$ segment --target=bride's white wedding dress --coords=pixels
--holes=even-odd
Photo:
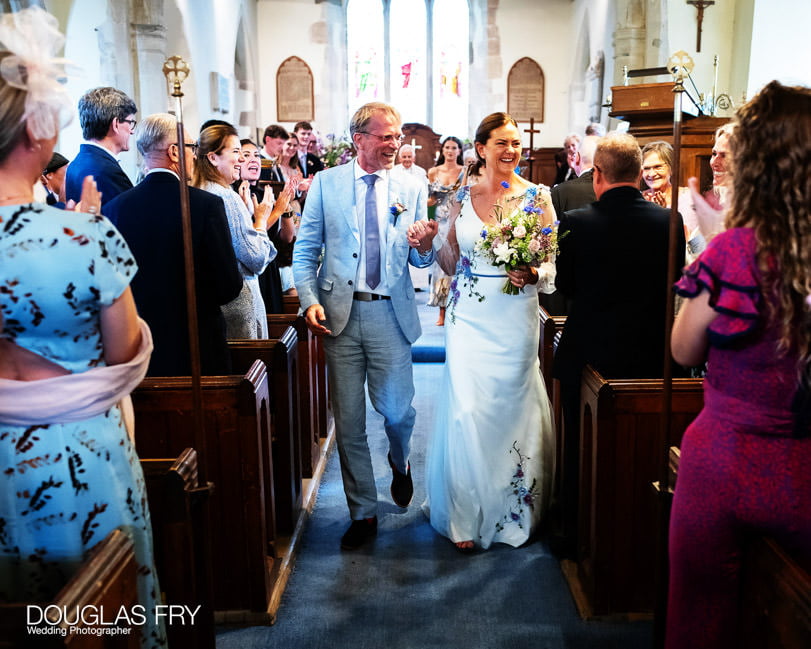
[[[517,296],[502,293],[507,273],[478,256],[474,248],[483,226],[467,196],[454,224],[461,257],[451,286],[445,330],[446,361],[432,436],[429,440],[425,470],[427,498],[422,507],[434,528],[453,542],[471,541],[483,549],[498,541],[515,547],[525,543],[541,518],[549,498],[554,454],[554,430],[550,404],[539,368],[538,350],[539,330],[537,287],[529,286]],[[547,275],[545,282],[550,289],[554,279]]]

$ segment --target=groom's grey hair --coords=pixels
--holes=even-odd
[[[354,136],[354,134],[364,132],[369,123],[372,118],[379,114],[393,117],[399,125],[402,123],[401,117],[398,111],[391,105],[381,102],[370,102],[360,107],[353,116],[350,122],[350,136]]]

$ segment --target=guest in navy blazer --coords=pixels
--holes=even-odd
[[[80,151],[68,167],[65,185],[66,200],[80,201],[83,179],[89,175],[93,176],[102,195],[102,207],[122,192],[132,188],[132,182],[120,166],[116,156],[129,149],[129,140],[135,129],[137,107],[133,100],[120,90],[110,87],[98,87],[84,94],[78,103],[79,117],[85,143],[80,146]]]
[[[185,276],[180,205],[179,165],[185,156],[187,170],[191,167],[192,142],[188,137],[182,148],[177,145],[176,117],[168,114],[154,114],[143,120],[136,144],[148,170],[145,179],[134,188],[122,193],[106,206],[105,213],[114,221],[129,245],[139,267],[131,286],[140,316],[149,324],[153,334],[154,349],[148,372],[151,376],[187,375],[191,373],[189,356],[188,325],[185,291]],[[243,283],[232,246],[222,199],[202,190],[189,188],[201,364],[203,375],[228,374],[231,370],[225,334],[225,323],[219,306],[237,298]]]

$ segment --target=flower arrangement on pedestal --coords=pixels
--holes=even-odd
[[[354,156],[354,149],[351,141],[346,135],[337,136],[334,134],[328,134],[324,143],[323,152],[321,155],[321,160],[326,168],[337,166],[347,162]]]

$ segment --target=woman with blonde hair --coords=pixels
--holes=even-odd
[[[226,322],[226,334],[228,339],[247,338],[268,338],[266,309],[261,293],[258,277],[276,255],[276,250],[267,234],[268,222],[273,206],[271,189],[266,188],[263,200],[259,202],[247,186],[243,186],[239,194],[233,191],[231,185],[240,178],[240,167],[244,162],[240,140],[236,130],[232,125],[217,124],[205,128],[200,134],[194,168],[193,181],[194,186],[219,196],[224,202],[231,237],[239,267],[244,279],[242,291],[236,299],[222,307]],[[250,202],[253,206],[253,216],[246,205]]]
[[[62,116],[69,113],[73,104],[58,81],[64,74],[54,56],[64,43],[55,18],[36,6],[0,18],[0,122],[0,269],[0,495],[0,601],[49,601],[65,585],[96,544],[118,527],[132,538],[137,566],[138,603],[143,607],[145,623],[137,627],[142,647],[166,646],[165,632],[156,619],[155,608],[160,591],[154,568],[150,520],[143,475],[127,426],[129,410],[123,402],[145,374],[152,348],[149,328],[138,318],[129,285],[138,268],[123,237],[99,211],[101,200],[92,178],[85,178],[80,204],[75,212],[33,202],[33,188],[52,156]]]
[[[707,361],[703,410],[685,432],[670,525],[670,587],[667,620],[667,649],[740,647],[738,610],[741,560],[748,539],[768,534],[801,561],[811,561],[811,250],[811,88],[784,86],[774,80],[737,112],[735,130],[730,138],[732,195],[725,223],[726,229],[715,236],[701,256],[685,270],[676,290],[686,298],[674,326],[671,345],[674,359],[687,367]]]

